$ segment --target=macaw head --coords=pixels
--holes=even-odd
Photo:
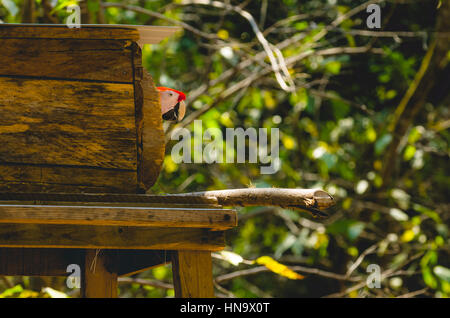
[[[186,107],[185,102],[186,96],[183,92],[173,89],[165,87],[157,87],[160,94],[162,116],[164,120],[178,121],[182,120],[184,116],[186,111]]]

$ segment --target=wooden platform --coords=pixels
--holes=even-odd
[[[0,24],[0,112],[0,191],[9,192],[122,193],[145,193],[155,182],[160,172],[164,158],[165,148],[161,109],[158,92],[152,78],[142,65],[142,52],[139,45],[143,43],[156,43],[177,30],[178,28],[110,25],[106,26],[92,25],[71,29],[64,25]]]
[[[168,196],[137,195],[54,194],[16,194],[0,193],[0,275],[68,276],[67,265],[73,264],[80,265],[83,297],[117,297],[117,276],[137,273],[152,267],[172,262],[176,297],[213,297],[211,252],[225,248],[225,230],[237,226],[237,216],[234,210],[222,208],[216,204],[183,203],[167,203]]]

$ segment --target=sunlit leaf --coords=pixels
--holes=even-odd
[[[407,221],[409,218],[409,216],[401,210],[396,208],[391,208],[389,211],[389,213],[395,220],[400,221]]]
[[[413,240],[415,236],[415,234],[413,230],[407,230],[402,234],[401,239],[404,242],[409,242]]]
[[[219,38],[223,40],[227,40],[229,37],[229,32],[227,30],[221,29],[217,32],[217,35]]]
[[[237,266],[243,262],[245,260],[239,254],[228,251],[220,251],[218,254],[220,255],[221,259],[226,261],[235,266]]]
[[[416,148],[414,146],[410,145],[408,145],[405,150],[403,155],[403,159],[406,161],[408,161],[412,159],[413,158],[416,151]]]
[[[47,294],[52,298],[68,298],[68,295],[64,293],[51,288],[52,287],[46,287],[42,289],[42,292]]]
[[[430,269],[428,268],[423,268],[422,271],[422,276],[425,283],[430,287],[434,289],[437,288],[438,283],[436,278],[433,275]]]
[[[22,286],[20,284],[5,290],[0,294],[0,298],[4,298],[14,296],[12,295],[20,293],[24,290]]]
[[[450,282],[450,269],[443,266],[438,266],[440,265],[436,266],[433,269],[434,274],[440,278],[441,279],[447,282]]]
[[[19,9],[15,3],[11,0],[1,0],[1,4],[6,8],[13,17],[18,13]]]
[[[307,28],[308,26],[308,22],[306,21],[300,21],[302,22],[298,22],[294,24],[294,26],[297,30],[301,31]]]
[[[266,266],[267,268],[273,272],[278,274],[284,277],[295,280],[299,280],[304,278],[305,277],[293,271],[286,266],[280,263],[279,263],[272,258],[268,256],[264,256],[257,258],[255,262],[258,264]]]
[[[178,168],[177,164],[173,161],[172,156],[168,155],[165,157],[164,164],[164,168],[168,173],[172,173],[175,172]]]
[[[289,150],[294,149],[296,145],[296,143],[295,139],[290,136],[286,135],[283,135],[281,139],[282,139],[282,142],[285,148]]]

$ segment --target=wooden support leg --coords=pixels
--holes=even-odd
[[[81,296],[87,298],[113,298],[117,297],[117,271],[113,270],[114,266],[114,256],[106,250],[86,249],[85,255],[84,268],[82,269]]]
[[[184,251],[178,251],[173,254],[172,264],[174,288],[175,290],[175,297],[182,298],[214,298],[211,251],[188,251],[182,250]]]

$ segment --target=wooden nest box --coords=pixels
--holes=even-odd
[[[84,26],[71,29],[63,25],[4,25],[0,26],[0,192],[133,193],[143,193],[153,185],[159,175],[164,155],[164,139],[158,92],[151,77],[143,67],[140,46],[144,43],[157,43],[178,29],[171,27]]]

